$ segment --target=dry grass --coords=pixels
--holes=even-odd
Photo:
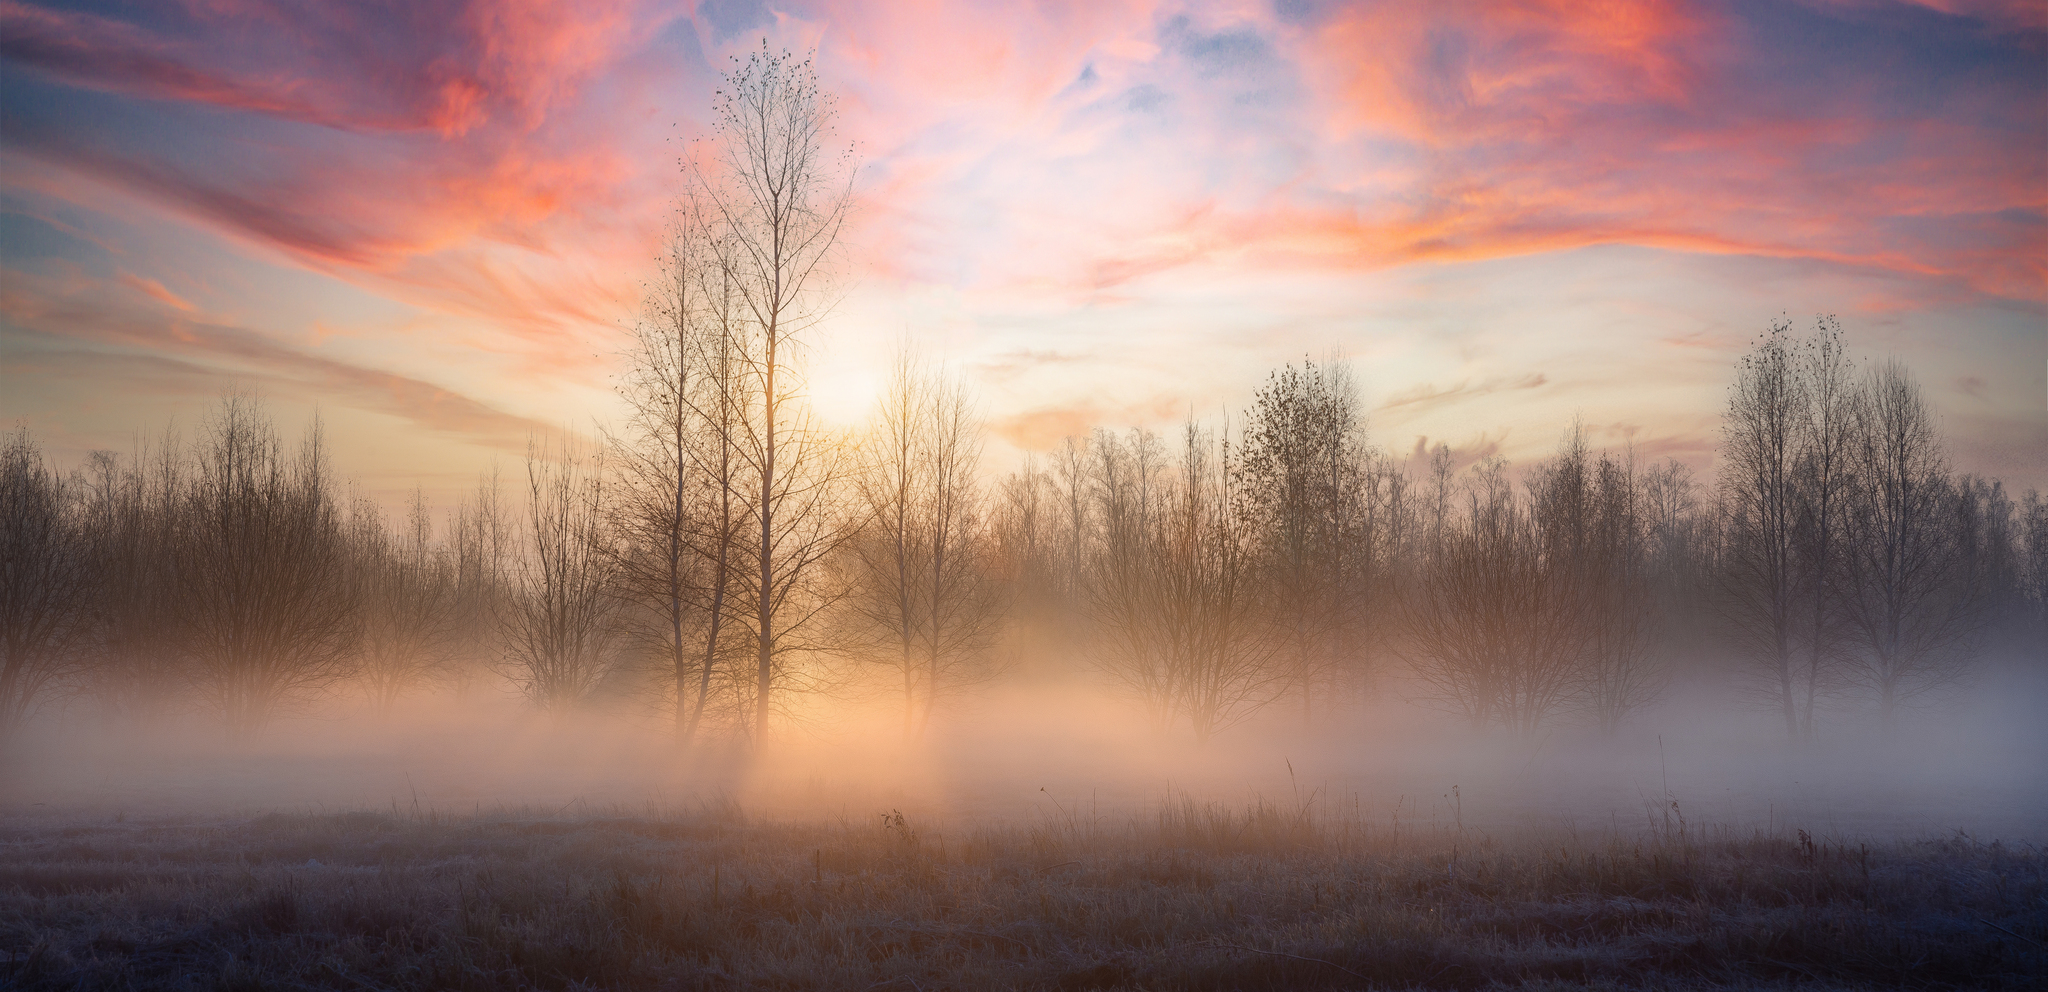
[[[1659,828],[1639,836],[1485,835],[1455,827],[1398,828],[1296,806],[1231,807],[1174,798],[1134,821],[1062,810],[1031,825],[945,831],[893,816],[851,824],[753,823],[731,809],[684,815],[268,815],[226,822],[0,819],[0,983],[28,989],[880,989],[1759,988],[2039,988],[2048,977],[2048,883],[2041,851],[1956,838],[1870,845]]]

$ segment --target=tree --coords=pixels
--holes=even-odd
[[[90,453],[83,480],[82,524],[91,538],[96,580],[92,595],[98,605],[89,651],[95,657],[87,673],[94,696],[112,712],[131,721],[155,714],[184,688],[189,675],[182,663],[176,573],[187,469],[177,437],[168,430],[155,447],[140,442],[127,460],[108,450]]]
[[[1247,716],[1268,701],[1273,647],[1264,604],[1258,596],[1254,536],[1238,514],[1239,470],[1227,441],[1220,444],[1191,420],[1184,427],[1179,483],[1163,520],[1158,581],[1162,635],[1167,647],[1169,693],[1200,743]]]
[[[1794,524],[1795,559],[1805,615],[1805,670],[1798,682],[1800,732],[1809,740],[1815,735],[1815,711],[1819,697],[1830,687],[1842,650],[1841,592],[1843,511],[1852,482],[1850,465],[1855,385],[1838,321],[1823,316],[1795,356],[1804,400],[1796,454],[1797,513]]]
[[[824,284],[850,203],[852,171],[847,160],[831,161],[825,145],[835,111],[831,99],[821,92],[812,62],[769,53],[765,47],[727,75],[713,105],[718,119],[717,177],[702,167],[696,171],[698,194],[728,247],[733,286],[751,330],[746,359],[754,380],[758,415],[750,418],[746,456],[758,482],[751,511],[758,534],[751,617],[756,637],[753,731],[764,742],[782,657],[805,647],[798,635],[821,614],[816,570],[842,538],[829,488],[838,475],[831,439],[815,428],[800,409],[794,351],[825,314]]]
[[[0,451],[0,739],[13,731],[31,713],[36,701],[76,667],[76,650],[87,635],[93,615],[89,599],[95,576],[85,537],[72,510],[71,488],[45,464],[40,447],[23,425],[7,437]]]
[[[589,466],[570,443],[558,456],[530,440],[527,461],[528,494],[527,545],[506,616],[506,656],[500,669],[533,702],[558,715],[588,698],[616,665],[614,620],[619,602],[612,587],[610,536],[607,532],[602,455]]]
[[[1091,517],[1090,482],[1091,454],[1087,437],[1063,437],[1060,449],[1055,453],[1052,485],[1057,506],[1060,569],[1059,587],[1069,606],[1085,608],[1088,596],[1087,560],[1089,555],[1094,521]]]
[[[1164,729],[1173,718],[1176,702],[1173,633],[1164,628],[1159,602],[1162,562],[1158,526],[1165,454],[1156,434],[1133,428],[1127,442],[1099,427],[1087,450],[1090,456],[1089,484],[1100,535],[1099,547],[1091,560],[1086,585],[1090,617],[1102,637],[1100,666],[1141,700],[1155,729]]]
[[[1847,596],[1849,620],[1861,641],[1851,677],[1877,696],[1882,723],[1894,727],[1900,708],[1914,698],[1954,684],[1965,674],[1982,621],[1982,601],[1967,581],[1966,548],[1955,531],[1957,491],[1950,478],[1930,412],[1909,372],[1895,360],[1881,363],[1865,377],[1856,400],[1853,458],[1857,484],[1848,530],[1853,591]]]
[[[865,525],[851,545],[860,572],[852,612],[897,667],[904,696],[904,730],[909,736],[927,722],[939,696],[987,677],[986,651],[1000,616],[975,475],[981,443],[980,426],[964,386],[920,366],[907,350],[899,355],[875,425],[864,446],[859,488],[863,497]]]
[[[1798,485],[1798,461],[1808,403],[1786,323],[1777,322],[1740,361],[1722,431],[1720,483],[1727,517],[1727,541],[1723,559],[1723,604],[1739,645],[1762,670],[1767,693],[1782,713],[1788,739],[1802,737],[1795,656],[1796,641],[1804,617],[1798,612],[1797,525],[1801,500]]]
[[[404,693],[430,684],[447,675],[461,618],[458,608],[459,589],[455,564],[433,541],[432,522],[424,491],[416,488],[408,501],[405,524],[397,534],[389,532],[382,509],[369,500],[358,500],[351,534],[357,576],[355,584],[362,601],[357,673],[379,715],[387,715]]]
[[[1321,366],[1305,360],[1299,370],[1290,364],[1274,372],[1258,394],[1243,435],[1244,517],[1259,527],[1262,569],[1285,634],[1292,681],[1301,694],[1304,721],[1312,717],[1314,696],[1330,683],[1345,660],[1362,604],[1356,595],[1361,562],[1363,435],[1358,423],[1355,391],[1343,365]]]
[[[857,485],[863,501],[864,525],[850,546],[859,571],[850,608],[862,629],[861,646],[887,654],[900,679],[903,701],[903,732],[907,738],[914,730],[923,667],[916,648],[926,621],[921,587],[930,583],[923,573],[928,555],[925,546],[932,538],[926,511],[924,440],[921,436],[930,403],[931,384],[907,348],[899,353],[879,405],[876,421],[860,450],[862,463]]]
[[[1440,699],[1457,707],[1477,727],[1493,722],[1527,735],[1581,690],[1588,603],[1559,561],[1546,555],[1543,536],[1531,516],[1516,501],[1504,461],[1489,460],[1472,467],[1465,519],[1447,522],[1422,572],[1405,597],[1408,636],[1405,651],[1418,680]]]
[[[674,685],[675,729],[680,741],[690,741],[702,720],[719,660],[729,647],[727,598],[733,587],[733,562],[742,519],[740,448],[747,436],[743,421],[748,406],[740,296],[737,291],[733,238],[720,234],[720,221],[701,195],[681,202],[635,337],[630,371],[622,390],[631,411],[625,435],[611,439],[623,486],[615,505],[626,552],[620,563],[625,589],[656,619],[649,639],[659,645]]]
[[[1656,602],[1647,543],[1642,492],[1632,459],[1607,453],[1598,458],[1593,479],[1591,525],[1579,576],[1589,605],[1585,652],[1585,691],[1600,728],[1611,736],[1629,715],[1657,700],[1667,677],[1651,651],[1656,623]]]
[[[2032,638],[2027,643],[2039,644],[2048,637],[2048,503],[2038,491],[2029,489],[2021,500],[2016,524],[2018,597],[2023,612],[2022,631],[2031,632]]]
[[[469,669],[493,667],[504,658],[503,637],[512,597],[512,560],[516,554],[513,522],[506,517],[497,466],[479,476],[473,499],[462,502],[449,515],[450,550],[454,572],[455,656]]]
[[[964,382],[940,376],[935,382],[926,415],[925,456],[928,467],[927,504],[929,575],[923,606],[926,615],[924,648],[927,686],[925,720],[939,697],[994,676],[987,654],[1003,616],[1002,591],[996,586],[984,498],[978,482],[983,426]]]
[[[272,424],[255,400],[231,392],[205,427],[182,525],[178,572],[187,647],[193,654],[199,681],[235,733],[250,733],[262,726],[280,705],[325,688],[347,676],[358,632],[359,591],[351,581],[347,543],[329,470],[320,421],[311,423],[296,455],[288,457]]]
[[[1053,604],[1057,576],[1063,569],[1054,559],[1054,502],[1049,481],[1034,455],[1027,455],[1021,469],[1003,478],[994,516],[993,533],[1000,577],[1008,588],[1013,610],[1035,616]]]

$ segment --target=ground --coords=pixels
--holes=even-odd
[[[459,816],[411,810],[156,819],[17,810],[0,816],[0,983],[27,989],[949,989],[2038,988],[2048,981],[2048,874],[2042,852],[1963,836],[1878,844],[1667,823],[1599,836],[1530,830],[1504,837],[1449,826],[1388,827],[1261,803],[1231,807],[1181,798],[1120,821],[1054,814],[1029,823],[941,826],[883,812],[854,822],[761,822],[734,810],[482,810]]]

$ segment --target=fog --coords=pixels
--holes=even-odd
[[[233,741],[204,710],[153,721],[105,720],[83,706],[55,709],[29,725],[0,768],[0,808],[15,816],[240,816],[271,812],[515,813],[527,816],[685,816],[739,813],[755,819],[861,821],[896,809],[925,830],[1073,822],[1113,831],[1169,800],[1276,805],[1391,827],[1453,826],[1506,834],[1529,828],[1631,833],[1677,814],[1693,825],[1868,839],[1966,833],[1979,839],[2037,843],[2048,838],[2048,725],[2038,718],[2048,700],[2048,676],[2021,656],[1988,662],[1973,686],[1918,709],[1889,734],[1846,708],[1813,744],[1788,745],[1768,714],[1734,693],[1681,684],[1612,738],[1566,721],[1532,736],[1481,730],[1411,694],[1398,674],[1384,674],[1308,730],[1284,699],[1203,744],[1151,730],[1140,711],[1084,674],[1016,678],[946,703],[919,740],[905,741],[900,711],[891,700],[806,699],[758,754],[738,740],[679,745],[665,716],[628,700],[551,716],[488,684],[412,698],[381,718],[359,700],[335,696],[282,715],[256,736]]]

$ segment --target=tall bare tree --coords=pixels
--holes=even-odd
[[[1092,557],[1086,583],[1090,617],[1100,637],[1101,666],[1142,702],[1156,730],[1163,730],[1174,717],[1176,699],[1174,631],[1163,628],[1159,584],[1163,548],[1158,526],[1164,494],[1164,450],[1156,434],[1133,428],[1127,442],[1105,429],[1098,429],[1088,447],[1093,516],[1099,523],[1099,543]]]
[[[1070,436],[1063,439],[1053,458],[1052,482],[1057,508],[1061,589],[1070,607],[1086,604],[1088,558],[1091,552],[1093,520],[1090,514],[1090,471],[1092,456],[1086,437]]]
[[[1588,704],[1603,731],[1613,735],[1630,715],[1654,702],[1662,692],[1668,675],[1652,651],[1657,618],[1643,492],[1631,457],[1605,453],[1596,461],[1592,487],[1591,529],[1578,574],[1588,603],[1585,687]]]
[[[1799,591],[1804,600],[1805,670],[1797,681],[1800,731],[1807,740],[1814,738],[1817,702],[1833,685],[1842,656],[1844,636],[1841,598],[1843,517],[1852,482],[1851,454],[1856,384],[1839,323],[1829,316],[1818,319],[1813,334],[1801,344],[1796,359],[1804,399],[1797,451],[1797,515],[1794,522]]]
[[[996,586],[989,516],[978,476],[984,434],[981,420],[965,383],[939,372],[933,380],[931,400],[926,409],[925,456],[928,477],[925,516],[928,528],[929,576],[922,605],[925,616],[923,649],[928,690],[922,720],[927,721],[938,698],[994,676],[989,650],[1003,616],[1003,592]]]
[[[826,147],[834,115],[833,100],[821,91],[812,61],[769,52],[765,46],[728,74],[713,103],[718,122],[717,163],[696,170],[698,193],[729,248],[735,289],[751,330],[746,359],[757,382],[747,455],[758,482],[751,507],[758,533],[751,616],[756,638],[753,732],[764,741],[782,658],[803,647],[794,636],[822,612],[815,596],[818,567],[842,538],[830,487],[838,473],[832,439],[810,422],[801,407],[795,353],[826,312],[826,282],[851,200],[852,167],[848,156],[835,155]]]
[[[2015,527],[2018,560],[2016,566],[2019,599],[2022,612],[2022,629],[2030,633],[2029,642],[2037,644],[2048,638],[2048,501],[2037,490],[2029,489],[2020,500]]]
[[[1448,523],[1403,600],[1408,633],[1404,650],[1418,679],[1432,695],[1457,707],[1477,727],[1493,722],[1521,733],[1534,733],[1548,717],[1575,699],[1583,687],[1586,617],[1590,607],[1567,570],[1546,553],[1544,537],[1527,509],[1517,503],[1504,461],[1485,460],[1471,468],[1465,515]]]
[[[1007,583],[1014,608],[1032,614],[1050,604],[1055,576],[1061,567],[1054,560],[1055,539],[1051,531],[1055,522],[1051,484],[1035,455],[1027,454],[1021,469],[1003,478],[994,519],[994,537],[1002,579]]]
[[[456,647],[457,675],[462,676],[496,665],[503,657],[503,637],[512,594],[516,526],[505,510],[499,473],[495,465],[480,475],[472,497],[459,503],[449,514],[447,530],[455,579]]]
[[[1848,598],[1848,614],[1861,643],[1855,659],[1854,677],[1877,697],[1882,721],[1887,728],[1895,724],[1901,707],[1916,697],[1949,686],[1962,677],[1977,645],[1983,602],[1967,581],[1966,552],[1955,529],[1957,490],[1951,480],[1933,419],[1918,387],[1905,367],[1895,360],[1880,363],[1865,378],[1857,396],[1854,459],[1857,486],[1853,513],[1849,514],[1850,573],[1856,586]]]
[[[631,412],[624,435],[611,440],[623,487],[615,503],[626,554],[621,563],[625,588],[655,619],[651,640],[657,643],[674,686],[675,728],[680,740],[691,740],[703,718],[721,660],[732,651],[728,606],[744,508],[740,488],[749,396],[745,364],[745,329],[733,238],[723,233],[721,218],[700,192],[681,201],[637,330],[624,392]]]
[[[1787,322],[1775,322],[1749,353],[1741,358],[1722,429],[1720,484],[1728,523],[1722,589],[1730,626],[1742,648],[1761,670],[1767,695],[1781,712],[1788,738],[1798,740],[1802,735],[1796,647],[1805,616],[1800,613],[1797,528],[1800,508],[1798,463],[1808,403]]]
[[[863,502],[864,525],[850,546],[859,571],[849,611],[858,621],[861,647],[885,654],[897,672],[902,691],[904,735],[913,733],[924,674],[917,647],[927,619],[923,607],[927,545],[933,540],[925,515],[928,462],[924,455],[923,431],[931,401],[931,382],[908,348],[898,352],[872,428],[863,440],[858,485]]]

